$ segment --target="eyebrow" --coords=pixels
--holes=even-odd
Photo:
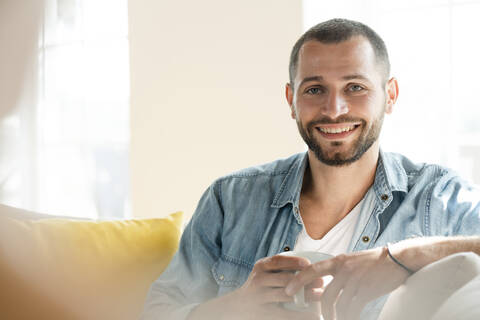
[[[312,77],[307,77],[303,79],[302,80],[299,84],[299,87],[303,85],[304,83],[314,81],[323,81],[323,77],[321,76],[310,76]]]
[[[348,75],[341,78],[344,80],[352,80],[357,79],[369,81],[369,79],[368,79],[364,76],[360,74],[351,74],[353,75]]]
[[[351,74],[353,75],[349,75],[342,77],[342,80],[346,80],[345,81],[358,79],[368,81],[370,82],[370,80],[366,77],[360,74]],[[307,77],[302,80],[299,85],[299,87],[303,85],[305,83],[313,81],[322,81],[325,79],[321,76],[310,76],[312,77]]]

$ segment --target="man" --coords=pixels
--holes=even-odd
[[[261,166],[240,171],[217,180],[204,194],[191,221],[185,229],[178,252],[167,269],[151,287],[144,314],[145,319],[317,319],[318,315],[287,310],[279,303],[292,301],[292,295],[304,285],[308,286],[308,300],[321,302],[324,319],[376,319],[385,300],[384,296],[404,282],[410,274],[430,263],[457,252],[473,251],[480,255],[480,193],[450,171],[437,165],[413,164],[402,155],[381,153],[378,140],[385,113],[390,114],[399,94],[397,80],[389,75],[390,67],[385,44],[375,32],[361,23],[338,18],[321,23],[308,31],[295,43],[290,60],[290,81],[286,86],[286,97],[301,135],[308,146],[308,152]],[[313,250],[333,254],[334,258],[313,264],[299,257],[278,256],[282,251]],[[325,287],[320,277],[332,274],[333,280]],[[303,270],[295,275],[287,270]]]

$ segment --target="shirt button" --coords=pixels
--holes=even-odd
[[[285,252],[290,251],[290,247],[289,246],[285,246],[287,247],[283,247],[285,248],[283,249]]]
[[[381,200],[385,201],[388,200],[389,196],[386,194],[382,194],[381,196]]]
[[[299,212],[299,211],[298,207],[295,207],[294,210],[294,212],[298,214]]]
[[[220,275],[219,278],[219,279],[223,281],[224,279],[224,275]]]
[[[362,240],[364,243],[368,243],[370,240],[371,239],[367,236],[364,236],[363,235]]]

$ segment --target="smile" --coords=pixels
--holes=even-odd
[[[330,124],[332,125],[327,125],[317,126],[316,128],[322,136],[328,139],[340,139],[345,138],[352,134],[359,126],[360,128],[360,124]]]
[[[336,133],[347,132],[353,130],[355,127],[355,125],[350,125],[352,126],[342,127],[332,128],[324,127],[320,127],[318,128],[321,132],[326,133]]]

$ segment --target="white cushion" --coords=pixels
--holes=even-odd
[[[480,275],[479,275],[454,293],[451,297],[446,300],[431,320],[449,320],[453,319],[470,320],[476,320],[480,319]]]
[[[480,275],[480,257],[474,253],[470,252],[466,253],[459,253],[446,257],[423,268],[407,279],[405,283],[391,293],[378,319],[381,320],[430,319],[440,307],[451,295],[477,276]],[[480,297],[480,291],[477,291],[477,297]],[[461,319],[456,317],[448,319]]]

